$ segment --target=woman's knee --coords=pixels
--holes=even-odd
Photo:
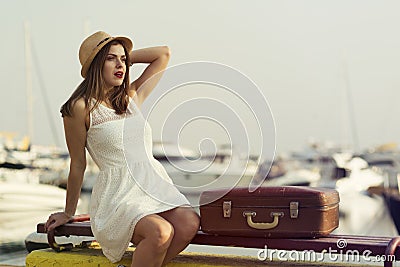
[[[149,215],[140,220],[137,225],[134,234],[132,241],[137,245],[143,241],[155,251],[165,251],[169,246],[173,238],[174,234],[174,229],[172,225],[168,221],[157,215]]]
[[[179,232],[181,236],[182,239],[189,242],[195,235],[199,229],[200,223],[200,219],[196,212],[192,211],[187,211],[183,217],[183,221],[180,225],[175,225],[175,232]]]
[[[163,251],[167,250],[174,236],[174,229],[172,225],[167,221],[162,221],[155,226],[153,231],[150,235],[149,233],[148,239],[152,246],[155,250]]]

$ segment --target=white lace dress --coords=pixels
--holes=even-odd
[[[147,215],[169,210],[177,206],[190,205],[187,199],[177,189],[161,164],[152,156],[152,135],[150,127],[134,101],[131,101],[125,115],[117,115],[114,110],[100,104],[90,114],[90,127],[87,133],[87,148],[91,156],[99,168],[100,172],[92,191],[90,208],[91,226],[95,239],[100,243],[104,255],[112,262],[116,262],[121,259],[131,240],[135,226],[140,219]]]

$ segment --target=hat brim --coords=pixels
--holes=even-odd
[[[82,64],[81,75],[84,79],[85,78],[88,70],[93,60],[97,54],[104,46],[112,41],[121,41],[127,50],[128,54],[132,51],[133,47],[133,43],[128,37],[120,36],[114,36],[116,37],[111,37],[97,46],[96,47],[91,53],[83,65]]]

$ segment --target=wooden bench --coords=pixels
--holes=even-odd
[[[344,254],[347,252],[357,251],[361,257],[363,252],[368,252],[370,257],[374,256],[385,257],[384,266],[393,266],[393,262],[400,259],[400,251],[398,248],[400,245],[400,237],[383,237],[367,236],[345,235],[330,235],[322,238],[306,239],[277,238],[253,237],[225,236],[207,234],[199,231],[190,244],[214,246],[243,247],[245,248],[268,249],[284,250],[326,252],[330,249],[333,254],[337,252]],[[93,236],[90,225],[89,217],[86,215],[75,216],[74,221],[58,227],[54,230],[47,233],[49,245],[56,251],[70,250],[74,246],[71,244],[57,244],[55,241],[55,236],[68,236],[72,235],[85,236]],[[44,229],[44,222],[37,225],[37,233],[46,233]]]

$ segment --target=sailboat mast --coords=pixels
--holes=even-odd
[[[355,152],[359,152],[360,147],[359,146],[359,141],[357,128],[357,124],[355,114],[354,103],[353,96],[351,91],[350,82],[348,71],[348,68],[347,61],[344,61],[343,66],[344,64],[344,76],[345,88],[347,99],[348,108],[350,120],[350,125],[353,142],[353,148]]]
[[[25,21],[24,25],[25,41],[25,72],[26,84],[27,106],[27,123],[28,135],[31,141],[32,139],[33,141],[33,106],[32,73],[31,50],[30,30],[30,26],[28,21]]]

